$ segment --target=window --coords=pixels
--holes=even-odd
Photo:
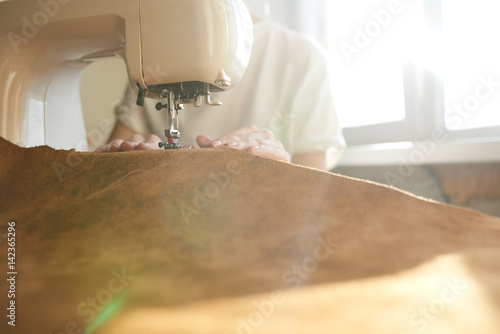
[[[333,60],[332,64],[335,75],[335,84],[336,100],[342,124],[346,127],[352,127],[391,122],[403,120],[406,115],[403,86],[403,64],[406,50],[410,42],[405,38],[414,28],[414,22],[417,14],[413,10],[403,13],[404,9],[400,6],[387,9],[387,2],[379,1],[375,5],[374,1],[351,2],[331,1],[327,3],[328,21],[328,31],[330,47]]]
[[[500,45],[497,41],[497,33],[500,29],[500,21],[495,17],[500,7],[496,0],[481,0],[472,2],[464,0],[360,0],[355,2],[327,1],[327,14],[329,46],[332,59],[336,105],[348,145],[347,160],[351,160],[352,154],[365,154],[359,147],[379,143],[398,143],[398,147],[413,148],[415,143],[431,140],[435,131],[441,131],[447,139],[441,147],[453,147],[453,154],[441,154],[449,163],[453,160],[460,161],[466,153],[456,147],[457,140],[488,141],[488,151],[499,146],[491,146],[492,141],[500,144]],[[474,156],[482,152],[484,160],[493,158],[491,152],[470,147]],[[397,162],[397,158],[393,156],[387,163]]]
[[[425,29],[422,0],[408,2],[380,0],[364,0],[354,2],[330,1],[327,5],[329,45],[332,58],[335,98],[340,121],[345,129],[344,133],[349,145],[376,143],[398,142],[412,140],[418,135],[417,122],[417,96],[411,91],[420,89],[418,84],[419,76],[415,66],[421,63],[425,55],[422,51],[422,44],[426,42],[422,33]]]
[[[443,72],[446,128],[453,131],[500,126],[500,44],[498,40],[498,32],[500,32],[500,22],[497,17],[500,6],[496,0],[477,0],[473,2],[464,0],[443,0],[443,56],[448,61],[443,61]]]

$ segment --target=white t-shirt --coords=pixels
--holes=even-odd
[[[262,129],[270,129],[290,154],[305,153],[329,152],[331,156],[339,155],[345,145],[338,123],[332,96],[330,80],[325,52],[317,43],[302,35],[267,21],[262,21],[255,24],[254,31],[254,42],[250,62],[241,81],[229,91],[212,93],[212,101],[222,101],[224,106],[203,106],[198,108],[190,105],[185,105],[185,109],[179,112],[181,138],[180,143],[184,145],[196,145],[196,137],[202,134],[217,138],[241,128],[253,124]],[[154,108],[158,100],[146,99],[144,107],[136,106],[137,95],[129,89],[123,102],[116,110],[118,119],[126,126],[137,133],[145,135],[153,133],[165,139],[164,131],[167,124],[167,114],[165,110],[158,111]]]

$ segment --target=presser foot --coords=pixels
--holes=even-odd
[[[183,146],[178,144],[177,142],[172,140],[169,137],[169,141],[166,143],[161,142],[157,145],[161,148],[166,149],[164,150],[177,149],[182,149],[183,147]]]
[[[172,149],[181,149],[184,147],[178,143],[181,136],[179,130],[174,127],[174,123],[172,123],[172,128],[170,129],[166,129],[165,131],[165,135],[167,139],[166,143],[162,142],[158,143],[159,147],[167,150]]]
[[[181,149],[184,147],[181,145],[175,144],[161,143],[163,142],[159,143],[159,147],[165,149],[165,150],[176,149]]]

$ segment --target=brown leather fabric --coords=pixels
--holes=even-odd
[[[0,138],[0,237],[7,232],[7,222],[16,222],[16,328],[10,326],[2,313],[1,333],[76,333],[88,327],[110,300],[125,300],[118,313],[94,333],[408,333],[498,333],[500,311],[500,220],[474,212],[425,200],[384,186],[263,158],[229,149],[215,149],[98,154],[57,151],[47,147],[20,148]],[[0,244],[0,268],[6,268],[7,251],[5,235]],[[0,297],[1,305],[8,305],[7,286],[3,279]]]

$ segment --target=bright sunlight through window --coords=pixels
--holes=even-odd
[[[500,24],[498,17],[500,5],[497,0],[442,0],[442,32],[439,28],[439,18],[427,3],[423,7],[423,1],[380,1],[365,0],[352,2],[328,1],[328,30],[332,59],[336,105],[341,123],[344,127],[353,127],[398,121],[406,118],[403,79],[403,64],[413,63],[421,70],[426,67],[442,78],[444,86],[444,110],[424,110],[445,120],[447,130],[463,130],[500,126],[500,43],[498,39]],[[422,98],[429,98],[424,95],[416,96],[417,91],[410,91],[406,105]],[[435,29],[431,32],[424,24],[426,19]]]
[[[498,36],[500,29],[500,21],[498,17],[500,6],[499,0],[443,0],[443,43],[445,59],[442,74],[444,79],[446,120],[446,125],[449,130],[458,130],[480,128],[500,125],[500,42]]]
[[[327,10],[328,20],[328,31],[334,78],[334,88],[337,111],[343,128],[399,121],[406,117],[403,81],[403,65],[414,57],[421,39],[422,25],[422,1],[383,1],[363,0],[361,1],[329,1]]]

